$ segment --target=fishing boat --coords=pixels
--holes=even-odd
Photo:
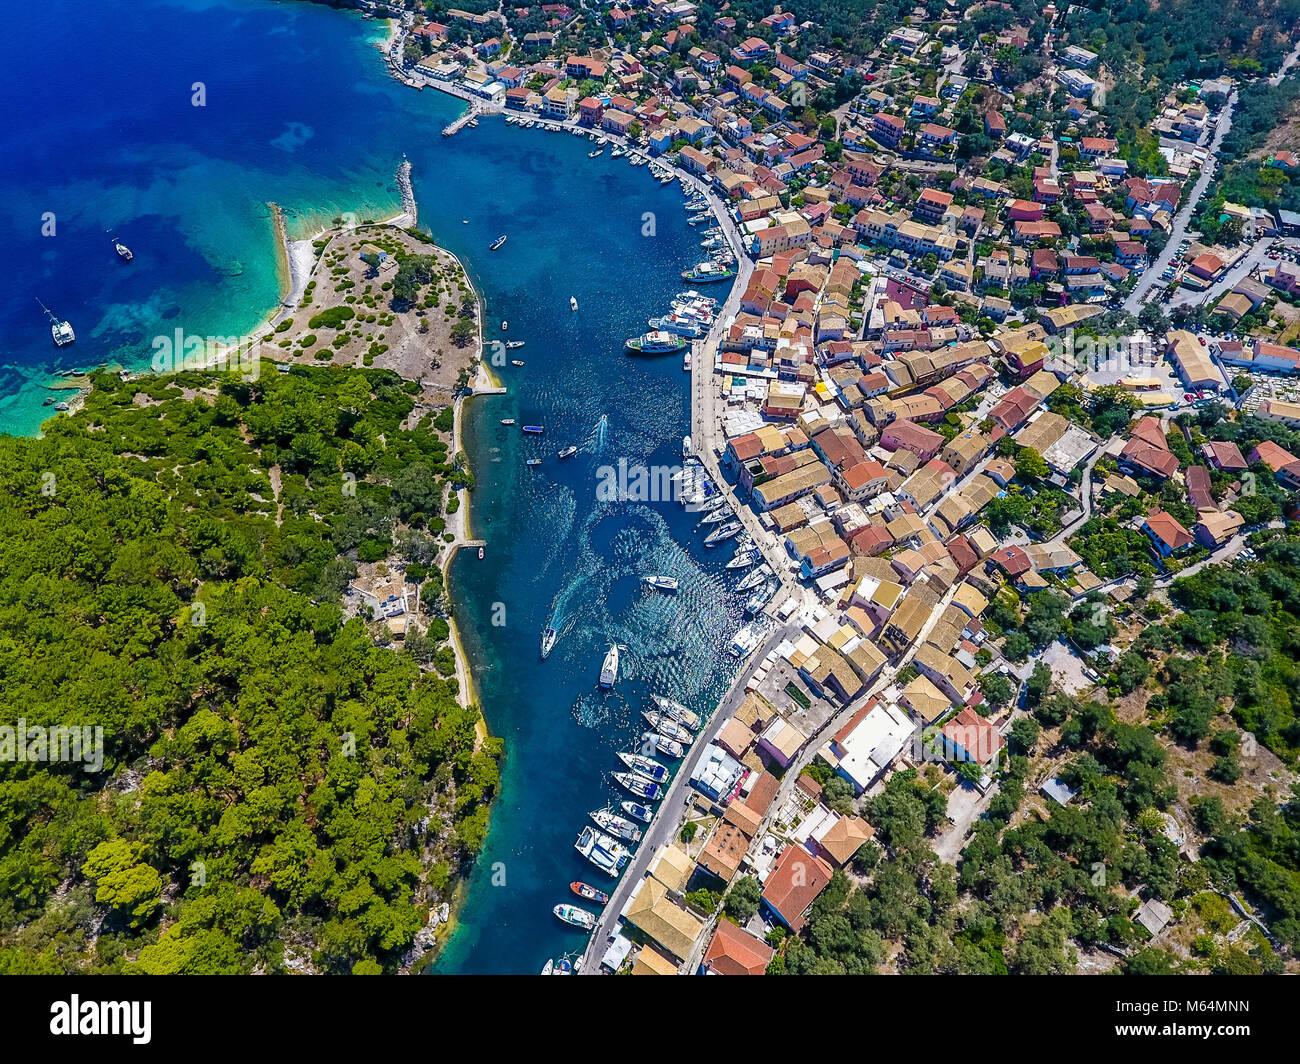
[[[693,743],[694,737],[690,730],[664,713],[651,710],[644,710],[642,715],[655,731],[664,736],[686,745]]]
[[[542,460],[539,458],[531,458],[526,460],[526,465],[530,467],[536,467],[542,465]]]
[[[716,529],[707,536],[704,541],[705,546],[712,546],[738,535],[743,527],[738,521],[731,521]]]
[[[526,425],[521,428],[524,433],[541,435],[544,431],[544,426],[538,425]]]
[[[698,714],[679,703],[660,695],[653,695],[652,699],[659,710],[689,729],[694,730],[700,728],[701,720]]]
[[[643,577],[642,580],[649,586],[660,590],[669,591],[676,591],[679,586],[678,580],[668,576],[656,574]]]
[[[55,345],[60,347],[69,345],[75,341],[75,333],[68,320],[61,320],[38,299],[37,301],[48,318],[51,324],[51,336]]]
[[[511,364],[517,367],[521,367],[525,365],[525,361],[516,359],[515,360],[511,360]]]
[[[641,755],[624,752],[618,752],[616,756],[632,771],[655,782],[662,783],[666,782],[669,776],[669,770],[664,766],[650,758]]]
[[[552,650],[558,636],[557,630],[552,626],[548,625],[544,630],[541,640],[540,654],[543,661],[546,659]]]
[[[641,737],[643,748],[654,747],[660,754],[677,759],[684,756],[685,749],[680,742],[670,739],[655,732],[650,731],[644,733]]]
[[[660,800],[664,792],[663,787],[657,783],[631,772],[616,772],[611,774],[614,780],[637,798],[652,801]]]
[[[747,591],[762,584],[772,573],[770,566],[765,563],[746,576],[737,586],[737,591]]]
[[[698,282],[709,282],[726,280],[735,276],[735,267],[723,265],[713,261],[708,261],[700,263],[688,270],[682,272],[683,279]]]
[[[638,843],[642,837],[642,831],[631,821],[618,815],[608,807],[600,810],[592,811],[589,815],[594,822],[603,830],[630,843]]]
[[[493,251],[497,250],[504,245],[507,239],[507,235],[503,234],[491,243],[489,249]]]
[[[603,906],[609,902],[609,895],[586,883],[579,881],[570,882],[570,890],[579,897]]]
[[[512,418],[506,418],[500,420],[500,424],[504,426],[512,426],[516,424],[516,419]]]
[[[662,330],[656,330],[626,340],[626,349],[635,354],[655,354],[680,352],[686,345],[686,341],[681,337]]]
[[[593,929],[597,920],[594,914],[577,906],[565,903],[554,906],[553,911],[554,915],[562,921],[583,930],[589,931]]]
[[[571,457],[577,453],[578,449],[575,445],[570,445],[557,452],[557,457],[563,459]]]
[[[571,296],[570,301],[571,312],[572,311],[576,312],[578,308],[578,303],[575,296]]]
[[[624,812],[645,823],[650,823],[653,817],[653,810],[644,805],[629,801],[621,801],[620,806]]]
[[[612,687],[617,679],[619,663],[619,646],[615,643],[611,643],[603,661],[599,681],[600,686],[607,689]]]
[[[779,586],[777,581],[766,581],[764,585],[756,590],[745,603],[745,613],[750,614],[757,614],[770,601],[775,594]]]
[[[596,867],[611,877],[617,877],[630,857],[630,852],[615,840],[589,826],[583,828],[574,846],[579,853]]]

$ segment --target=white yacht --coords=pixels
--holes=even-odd
[[[611,688],[617,680],[619,661],[619,645],[612,642],[602,664],[599,683],[602,688]]]

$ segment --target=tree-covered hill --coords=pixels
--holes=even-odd
[[[410,653],[375,644],[363,618],[345,619],[340,595],[356,565],[349,557],[368,542],[377,558],[394,551],[395,529],[406,543],[431,538],[446,481],[457,475],[428,417],[412,432],[400,427],[414,406],[399,377],[380,371],[297,370],[281,376],[265,364],[258,381],[225,380],[218,392],[197,374],[128,382],[100,373],[83,412],[48,423],[44,439],[0,438],[0,725],[103,727],[103,765],[0,760],[0,971],[214,972],[395,970],[453,876],[480,846],[497,771],[491,740],[476,752],[477,709],[458,706],[454,682],[424,671]]]

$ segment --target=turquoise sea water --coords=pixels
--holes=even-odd
[[[202,335],[235,335],[253,327],[279,300],[267,200],[286,206],[299,236],[344,210],[379,219],[399,209],[393,171],[409,155],[422,226],[461,257],[486,301],[489,323],[506,318],[526,366],[498,369],[510,394],[471,401],[465,436],[477,479],[471,510],[474,531],[489,543],[484,561],[464,551],[451,572],[457,615],[490,726],[507,744],[503,786],[457,933],[439,960],[439,972],[529,972],[584,941],[549,913],[573,879],[604,880],[571,849],[587,812],[619,796],[606,776],[642,729],[638,714],[655,691],[707,710],[724,688],[733,663],[723,649],[743,621],[725,546],[709,551],[677,503],[610,503],[597,500],[597,470],[606,465],[677,464],[689,422],[688,381],[678,358],[633,359],[622,348],[683,284],[678,271],[701,257],[676,190],[609,156],[587,160],[588,141],[487,121],[448,140],[439,131],[462,107],[442,94],[403,87],[388,78],[373,46],[384,25],[313,5],[252,0],[147,0],[109,8],[48,0],[9,12],[0,73],[0,97],[20,104],[0,111],[0,231],[8,251],[0,263],[0,426],[11,433],[36,431],[50,371],[116,360],[135,367],[149,362],[151,337],[179,328]],[[77,344],[57,351],[34,301],[38,297],[75,324]],[[601,660],[610,639],[626,647],[619,686],[608,694],[595,688]],[[672,597],[643,590],[638,577],[653,571],[676,575],[683,588]],[[32,49],[30,41],[64,39],[69,24],[94,47]],[[549,660],[538,660],[539,632],[551,620],[563,633]],[[133,264],[117,263],[103,230],[110,227],[136,251]],[[540,440],[498,425],[502,416],[547,426]],[[58,235],[41,236],[42,214],[54,211]],[[190,106],[195,81],[206,86],[206,107]],[[584,449],[561,464],[554,453],[569,442]],[[503,231],[510,240],[495,254],[486,245]],[[540,471],[524,467],[527,456],[545,459]],[[642,236],[649,213],[656,235]]]

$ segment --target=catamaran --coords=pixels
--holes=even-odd
[[[589,816],[603,831],[631,843],[638,843],[642,837],[642,831],[632,821],[617,815],[612,809],[606,808],[590,812]]]
[[[659,710],[689,729],[694,730],[700,728],[701,720],[698,714],[684,706],[680,703],[659,695],[653,695],[652,699]]]
[[[675,591],[679,588],[679,583],[677,579],[667,576],[661,575],[643,576],[642,581],[651,587],[661,590],[668,591]]]
[[[716,529],[707,536],[704,541],[705,546],[713,546],[739,534],[743,527],[739,521],[731,521]]]
[[[583,828],[574,847],[578,852],[595,866],[612,877],[617,877],[631,856],[630,851],[616,840],[588,825]]]
[[[610,895],[582,881],[572,881],[569,888],[579,897],[603,906],[608,903]]]
[[[624,752],[619,752],[615,755],[631,770],[638,774],[658,783],[666,782],[670,774],[667,768],[650,758],[641,755]]]
[[[599,685],[603,688],[610,688],[616,683],[619,664],[619,645],[612,642],[602,664],[599,681]]]
[[[61,320],[38,299],[38,303],[47,316],[51,324],[51,333],[52,339],[56,346],[65,346],[75,341],[75,333],[68,320]]]
[[[653,817],[653,810],[647,806],[629,801],[623,801],[619,804],[623,811],[636,818],[644,823],[650,823]]]
[[[656,801],[662,797],[664,791],[661,785],[648,779],[631,772],[616,772],[611,774],[615,781],[626,790],[638,798],[651,801]]]
[[[677,759],[684,756],[685,750],[681,743],[651,731],[642,734],[641,738],[642,748],[653,746],[660,754]]]
[[[558,635],[557,630],[553,627],[548,625],[544,631],[541,640],[540,652],[542,660],[546,659],[552,650]]]

